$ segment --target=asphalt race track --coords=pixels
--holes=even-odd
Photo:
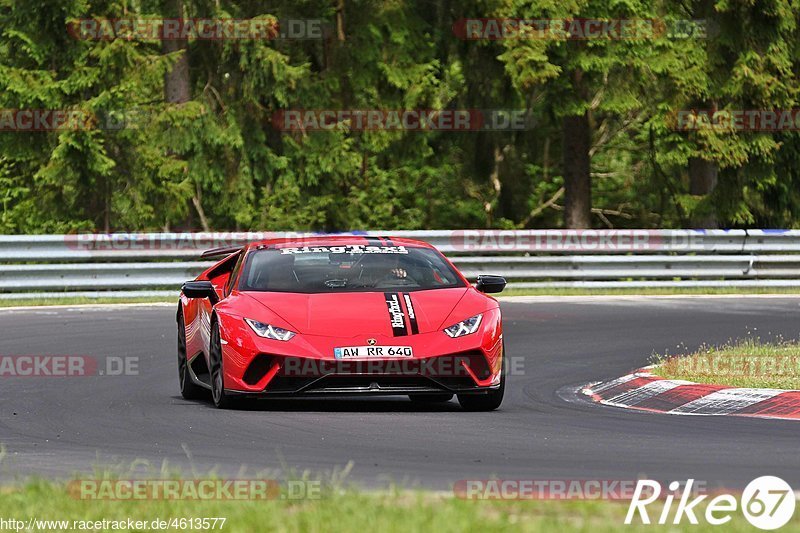
[[[0,377],[0,440],[6,452],[0,463],[0,477],[11,479],[33,474],[63,478],[99,465],[125,469],[139,459],[138,469],[178,468],[201,475],[214,471],[226,476],[309,471],[322,474],[353,464],[347,479],[369,487],[393,482],[447,490],[455,480],[496,477],[519,479],[631,479],[644,476],[664,481],[691,477],[715,485],[740,486],[761,475],[775,474],[800,487],[800,423],[730,417],[675,416],[628,411],[586,403],[572,392],[577,385],[621,375],[647,363],[653,351],[673,351],[680,342],[693,349],[704,341],[720,342],[749,333],[797,338],[800,334],[800,298],[628,298],[503,302],[508,355],[517,360],[517,372],[509,378],[504,405],[494,413],[466,413],[455,403],[423,408],[403,398],[261,402],[255,408],[238,412],[215,410],[210,403],[184,401],[179,395],[175,350],[174,307],[151,307],[0,310],[0,355],[87,355],[97,357],[138,357],[138,375],[74,377]]]

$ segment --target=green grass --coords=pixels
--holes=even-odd
[[[39,480],[32,481],[21,487],[0,490],[0,518],[56,520],[145,520],[180,518],[225,518],[224,532],[278,531],[327,532],[347,532],[363,530],[404,533],[420,531],[463,532],[508,531],[576,531],[597,532],[636,531],[677,531],[708,532],[721,530],[705,523],[701,505],[697,507],[700,526],[690,526],[685,518],[681,526],[657,526],[640,524],[638,516],[630,527],[623,524],[629,503],[622,501],[483,501],[457,499],[450,496],[420,491],[399,490],[380,492],[367,492],[350,489],[325,490],[320,499],[291,501],[282,500],[240,501],[139,500],[135,501],[81,500],[68,495],[63,484]],[[724,531],[753,531],[738,510],[724,527]],[[800,513],[795,513],[794,519],[780,531],[800,531]],[[660,507],[648,507],[652,521],[658,519]],[[675,503],[670,518],[675,514]]]
[[[793,389],[800,389],[800,342],[779,340],[775,342],[766,343],[757,338],[749,338],[717,346],[705,346],[695,352],[681,355],[658,355],[654,357],[657,367],[653,370],[657,375],[670,379],[679,379],[702,383],[726,385],[742,387]]]
[[[0,308],[5,307],[44,306],[63,305],[78,305],[101,304],[110,304],[117,303],[121,304],[140,303],[173,303],[177,305],[177,298],[171,299],[160,297],[124,298],[98,298],[71,297],[67,298],[39,299],[0,299]]]
[[[694,288],[690,287],[678,288],[666,287],[662,288],[610,288],[604,289],[562,288],[507,289],[499,296],[551,296],[622,295],[668,295],[672,296],[689,295],[724,295],[729,294],[733,295],[764,294],[793,295],[800,294],[800,288],[762,287],[747,288],[729,287]]]
[[[691,295],[762,294],[793,295],[800,294],[800,288],[746,288],[723,287],[719,288],[623,288],[597,289],[560,288],[508,289],[498,296],[504,297],[511,296],[601,296],[630,295],[667,295],[672,296]],[[69,297],[65,298],[39,299],[0,299],[0,308],[7,307],[66,305],[145,303],[176,303],[176,299],[160,297],[126,298],[100,298]]]

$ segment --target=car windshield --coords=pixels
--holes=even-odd
[[[465,286],[464,282],[438,251],[429,248],[398,246],[333,245],[258,249],[249,254],[238,290],[313,293],[360,292],[390,290],[408,291],[460,287]]]

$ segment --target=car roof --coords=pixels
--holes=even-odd
[[[245,248],[281,247],[295,247],[341,245],[382,246],[403,246],[429,248],[435,248],[427,242],[405,238],[397,238],[389,236],[357,235],[311,235],[295,237],[267,239],[250,243]]]

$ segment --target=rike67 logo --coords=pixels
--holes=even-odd
[[[625,520],[625,524],[634,524],[637,514],[642,524],[651,524],[651,516],[648,512],[648,506],[659,500],[663,500],[663,507],[650,509],[653,514],[652,518],[657,524],[664,525],[670,523],[676,525],[683,523],[684,519],[695,526],[699,523],[698,514],[710,525],[722,525],[731,521],[733,516],[740,511],[751,525],[762,530],[774,530],[783,526],[792,518],[796,503],[795,495],[789,484],[782,479],[774,476],[762,476],[750,482],[741,494],[740,501],[732,494],[720,494],[707,501],[702,514],[698,507],[709,495],[700,495],[693,498],[694,479],[688,479],[683,489],[678,481],[674,481],[668,485],[668,493],[663,496],[661,484],[651,480],[638,480]]]

